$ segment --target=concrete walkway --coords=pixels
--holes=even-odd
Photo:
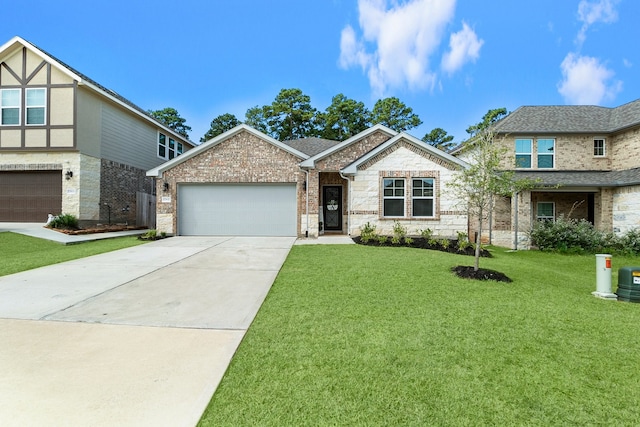
[[[192,426],[196,424],[218,385],[232,357],[263,301],[296,238],[174,237],[139,246],[6,276],[0,278],[0,426],[64,425],[69,426]]]
[[[45,227],[46,223],[20,223],[0,222],[0,232],[7,231],[44,239],[57,242],[63,244],[71,244],[119,237],[144,234],[147,230],[133,230],[114,232],[99,233],[83,235],[68,235],[64,233],[50,229]]]

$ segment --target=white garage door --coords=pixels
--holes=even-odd
[[[178,235],[234,235],[257,236],[297,236],[297,209],[295,184],[179,184],[178,189]]]

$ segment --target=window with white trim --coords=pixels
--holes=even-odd
[[[531,168],[532,150],[532,139],[515,139],[515,158],[516,168]]]
[[[46,89],[42,88],[26,88],[26,125],[45,125],[46,92]]]
[[[412,178],[412,217],[433,217],[435,208],[434,178]]]
[[[555,202],[537,202],[537,220],[542,221],[555,221]]]
[[[0,125],[19,125],[20,123],[21,89],[0,89]]]
[[[554,168],[555,148],[555,139],[537,139],[537,166],[539,169],[544,168]]]
[[[405,180],[401,178],[383,178],[383,217],[405,217]]]
[[[593,143],[594,149],[594,156],[597,157],[605,157],[606,153],[606,148],[605,139],[599,138],[597,138],[593,140],[594,144]]]

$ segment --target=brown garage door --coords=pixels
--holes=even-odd
[[[11,222],[45,222],[49,213],[60,214],[62,207],[62,180],[61,171],[23,171],[19,172],[0,172],[0,221]]]

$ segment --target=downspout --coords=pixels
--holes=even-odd
[[[350,184],[351,182],[349,178],[344,176],[342,172],[343,171],[339,171],[339,175],[344,179],[347,181],[347,198],[348,202],[347,217],[347,233],[350,237],[351,225],[350,215],[351,205],[351,186]]]

